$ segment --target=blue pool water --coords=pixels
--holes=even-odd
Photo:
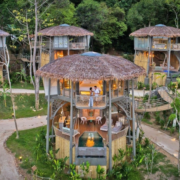
[[[169,73],[178,73],[175,71],[169,71]],[[164,70],[162,71],[168,73],[168,70]]]
[[[103,139],[99,134],[98,132],[85,132],[80,136],[79,141],[79,147],[104,147],[103,140]]]

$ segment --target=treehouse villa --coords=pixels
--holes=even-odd
[[[7,52],[6,41],[6,37],[9,36],[9,33],[5,32],[2,30],[0,30],[0,82],[3,82],[3,80],[5,76],[6,72],[5,67],[3,64],[7,59],[6,55],[7,56],[6,50]]]
[[[55,137],[55,149],[60,149],[57,154],[57,158],[62,158],[69,157],[68,164],[76,164],[78,173],[82,173],[80,166],[83,162],[89,161],[90,165],[90,172],[87,177],[96,178],[96,166],[101,165],[105,170],[112,169],[113,164],[112,159],[113,156],[118,153],[118,149],[126,149],[126,138],[133,142],[133,155],[136,156],[135,139],[135,118],[134,87],[134,79],[146,73],[144,69],[121,57],[107,55],[94,52],[85,52],[80,54],[75,54],[59,58],[47,64],[39,69],[36,73],[37,75],[42,77],[44,81],[45,95],[47,99],[48,103],[47,128],[46,151],[49,152],[49,138]],[[91,86],[94,92],[94,86],[98,86],[99,94],[93,95],[89,90]],[[132,98],[129,97],[129,92],[132,88]],[[51,127],[53,130],[51,136],[49,133]],[[134,134],[130,135],[130,127],[133,133]],[[70,115],[64,113],[68,110]],[[65,85],[68,81],[68,86]]]
[[[179,68],[180,66],[180,45],[179,40],[180,34],[180,30],[176,28],[167,26],[160,24],[155,26],[142,28],[130,34],[130,36],[134,36],[134,46],[135,52],[134,63],[146,69],[146,76],[140,76],[138,79],[139,82],[144,82],[145,84],[149,84],[149,79],[153,78],[152,79],[152,81],[157,83],[158,85],[162,85],[169,84],[170,81],[175,81],[176,79],[180,74]],[[150,75],[153,74],[152,76]]]
[[[40,59],[40,65],[41,67],[50,62],[59,58],[61,58],[68,55],[77,54],[84,52],[86,52],[89,48],[90,41],[90,37],[94,34],[82,28],[68,25],[69,24],[60,24],[62,25],[50,27],[39,31],[38,33],[39,37],[39,41],[37,43],[37,49],[39,49]],[[33,47],[34,43],[32,40],[32,45]]]

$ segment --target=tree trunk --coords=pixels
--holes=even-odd
[[[37,111],[39,108],[39,77],[36,76],[36,54],[37,38],[37,32],[38,24],[37,9],[37,2],[38,1],[34,0],[35,4],[35,25],[34,40],[34,44],[33,59],[33,68],[35,80],[35,107]]]
[[[178,170],[180,173],[180,124],[179,126],[179,145],[178,158]],[[179,123],[178,122],[178,124],[179,124]]]
[[[11,83],[9,73],[9,63],[10,59],[9,58],[9,54],[7,50],[7,47],[4,48],[6,48],[5,57],[6,60],[6,52],[7,54],[8,58],[7,56],[6,69],[8,77],[8,80],[10,92],[11,99],[13,108],[13,114],[14,120],[16,131],[16,139],[20,138],[19,137],[18,128],[16,120],[16,115],[14,101],[14,96],[13,98]]]
[[[30,50],[30,68],[29,66],[30,70],[30,75],[32,85],[33,83],[34,88],[35,86],[32,75],[32,48],[30,39],[29,28],[27,20],[27,12],[26,15],[26,27],[27,31],[28,39]]]

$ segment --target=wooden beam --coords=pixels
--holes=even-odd
[[[109,82],[109,122],[108,131],[109,145],[109,169],[111,172],[112,168],[112,140],[111,127],[111,123],[112,125],[111,120],[111,79]]]
[[[48,88],[48,100],[47,115],[47,129],[46,138],[47,136],[46,141],[46,153],[50,152],[49,151],[49,128],[50,114],[50,94],[51,84],[51,80],[49,77]]]
[[[70,106],[70,153],[69,158],[70,156],[69,160],[69,164],[70,164],[74,163],[72,161],[72,146],[73,132],[73,87],[72,89],[73,85],[73,83],[71,80],[71,94],[70,99],[71,97]]]

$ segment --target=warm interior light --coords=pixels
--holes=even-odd
[[[81,91],[81,95],[90,95],[90,92],[88,91]]]
[[[150,53],[150,56],[149,54],[148,51],[146,55],[148,56],[149,55],[149,57],[153,57],[154,59],[154,53]]]
[[[55,51],[57,52],[53,55],[55,56],[54,58],[56,61],[56,59],[64,57],[63,51]]]
[[[93,139],[89,139],[89,136],[88,139],[86,143],[86,147],[93,147],[94,145],[95,144]]]

